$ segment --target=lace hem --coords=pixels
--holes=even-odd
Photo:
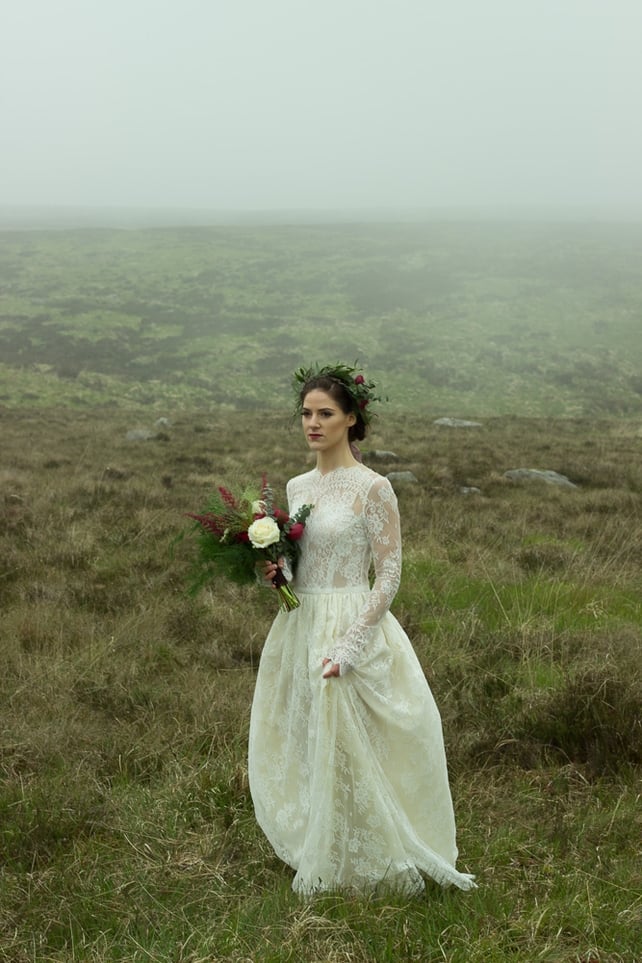
[[[420,866],[409,865],[382,877],[374,875],[359,878],[347,883],[343,881],[325,881],[320,878],[313,880],[304,880],[297,872],[291,888],[301,896],[311,896],[323,893],[349,890],[357,894],[376,893],[382,895],[387,893],[408,896],[418,895],[424,891],[425,886],[423,877],[427,877],[443,887],[453,885],[463,891],[471,891],[478,888],[474,874],[461,873],[437,857],[433,860],[424,860]]]

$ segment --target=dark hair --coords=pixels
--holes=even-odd
[[[300,391],[299,398],[302,406],[308,393],[313,390],[321,390],[328,394],[339,406],[345,414],[355,414],[356,422],[349,428],[348,439],[351,443],[364,440],[367,432],[367,427],[361,411],[355,405],[351,396],[344,383],[339,379],[330,376],[320,375],[307,380]]]

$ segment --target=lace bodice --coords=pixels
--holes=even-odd
[[[357,591],[368,592],[367,598],[358,616],[340,639],[334,641],[327,656],[340,665],[342,674],[359,664],[360,655],[371,634],[388,610],[398,589],[401,571],[401,544],[399,519],[396,497],[389,481],[364,465],[338,469],[323,475],[316,469],[291,479],[287,487],[288,503],[291,514],[305,503],[313,505],[301,543],[301,554],[295,578],[295,589],[310,593]],[[374,584],[369,587],[369,572],[374,561]]]

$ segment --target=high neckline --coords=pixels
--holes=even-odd
[[[324,478],[341,471],[346,471],[363,470],[368,471],[369,469],[364,465],[360,463],[357,463],[353,465],[343,466],[341,465],[323,472],[316,466],[313,470],[319,477]]]

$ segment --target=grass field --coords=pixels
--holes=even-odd
[[[360,360],[384,386],[393,409],[461,416],[633,417],[642,413],[641,273],[642,226],[638,224],[446,223],[182,227],[130,230],[6,231],[0,234],[0,401],[8,405],[147,406],[163,413],[184,408],[281,408],[291,372],[305,359]]]
[[[146,443],[126,440],[129,428],[152,426],[153,408],[39,406],[29,399],[23,407],[0,407],[0,633],[4,666],[0,679],[0,959],[13,963],[144,963],[348,963],[548,961],[558,963],[633,963],[640,958],[642,919],[640,764],[642,760],[642,560],[640,428],[634,420],[493,417],[471,432],[437,427],[422,414],[388,410],[368,446],[398,452],[396,467],[414,470],[420,484],[399,490],[405,549],[404,576],[394,610],[412,639],[442,712],[459,830],[460,868],[476,873],[480,889],[468,894],[429,886],[422,900],[328,896],[301,902],[290,891],[291,872],[276,859],[256,826],[247,784],[246,737],[255,671],[275,603],[269,593],[217,584],[195,600],[185,595],[191,543],[172,544],[187,511],[199,507],[213,484],[268,473],[280,497],[287,478],[305,467],[304,445],[285,417],[273,412],[215,408],[172,412],[172,422]],[[509,483],[502,472],[520,466],[555,469],[579,484],[575,491]],[[66,376],[49,374],[44,379],[58,390]],[[462,485],[479,486],[480,495],[462,496]]]
[[[642,226],[634,224],[450,224],[284,225],[20,231],[0,233],[0,960],[10,963],[383,963],[536,963],[639,963],[642,959],[640,768],[642,761],[642,339]],[[442,712],[459,832],[460,868],[477,874],[480,889],[468,894],[429,886],[422,900],[329,896],[300,902],[290,891],[291,872],[278,861],[255,824],[247,783],[246,737],[255,673],[275,605],[269,593],[217,583],[195,599],[186,595],[191,545],[174,539],[214,485],[267,474],[282,498],[286,479],[306,467],[306,452],[285,412],[291,371],[308,360],[359,359],[390,397],[367,448],[392,449],[420,483],[398,490],[404,537],[404,574],[393,610],[409,633]],[[579,486],[570,490],[508,482],[503,472],[520,466],[557,470]],[[439,428],[432,422],[440,414],[480,419],[477,430]],[[150,441],[127,440],[131,429],[149,431]]]

